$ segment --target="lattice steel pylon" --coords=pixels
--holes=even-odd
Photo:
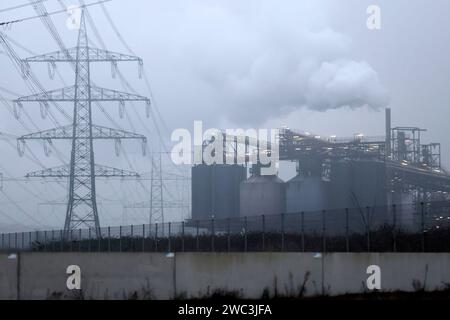
[[[161,154],[162,153],[158,152],[158,156],[155,160],[155,154],[153,153],[151,157],[151,165],[152,163],[151,172],[151,187],[150,200],[149,225],[160,222],[163,229],[162,230],[164,235],[164,207],[163,190],[162,167],[162,163]]]
[[[126,55],[89,47],[85,20],[83,11],[81,18],[77,46],[74,48],[28,58],[23,61],[26,66],[31,62],[45,62],[52,65],[56,62],[69,62],[73,64],[75,71],[75,85],[71,87],[45,92],[17,99],[15,103],[20,105],[24,102],[39,102],[44,109],[48,107],[48,101],[74,101],[73,121],[72,125],[52,129],[26,135],[18,138],[18,146],[23,145],[26,140],[43,140],[51,145],[53,139],[66,139],[72,141],[70,165],[29,173],[26,177],[48,177],[69,177],[69,194],[64,227],[65,235],[69,236],[73,230],[81,227],[94,228],[97,237],[101,237],[99,216],[97,207],[95,178],[99,176],[106,177],[119,177],[139,176],[137,173],[95,164],[93,141],[97,139],[112,139],[119,143],[123,139],[138,139],[142,141],[144,153],[147,141],[145,136],[121,130],[98,126],[93,124],[91,102],[96,101],[118,101],[122,107],[125,101],[144,101],[149,106],[151,101],[145,97],[91,86],[90,71],[90,63],[95,62],[110,62],[115,67],[118,61],[135,61],[142,67],[142,60],[138,57]]]

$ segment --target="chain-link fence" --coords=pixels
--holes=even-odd
[[[222,219],[191,220],[179,222],[110,227],[104,227],[99,230],[91,229],[78,229],[67,233],[62,230],[41,231],[1,234],[0,251],[30,251],[127,252],[178,252],[207,251],[211,252],[262,251],[355,252],[393,252],[397,251],[410,252],[420,251],[437,252],[450,252],[450,202],[428,202],[414,205],[395,205],[387,207],[348,208],[336,210],[328,210],[270,215],[250,216]]]

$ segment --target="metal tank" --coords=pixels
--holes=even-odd
[[[214,218],[217,219],[224,219],[230,217],[239,217],[239,195],[240,197],[239,189],[240,183],[246,179],[246,168],[239,165],[208,165],[203,164],[192,167],[191,183],[192,191],[192,220],[202,220]]]
[[[330,174],[329,199],[328,199],[330,207],[333,209],[352,208],[356,207],[353,196],[354,190],[352,186],[353,174],[350,163],[347,161],[334,161],[331,163]]]
[[[329,182],[324,180],[319,176],[304,176],[300,173],[286,183],[286,207],[287,213],[294,213],[310,211],[318,211],[329,208]]]
[[[387,205],[387,189],[386,168],[383,162],[374,161],[352,160],[332,161],[330,173],[330,209],[338,209],[349,208],[350,212],[350,230],[363,232],[365,223],[370,222],[371,228],[375,228],[390,221],[389,212]],[[342,221],[335,220],[335,224],[344,225],[345,216],[341,215]]]
[[[355,161],[347,160],[345,161],[335,161],[331,163],[330,182],[330,206],[333,208],[361,208],[387,205],[387,191],[386,168],[384,162],[372,161]]]
[[[286,189],[285,182],[275,175],[262,175],[254,172],[250,178],[240,184],[240,216],[248,216],[271,215],[285,213],[286,211],[286,206],[285,199]]]
[[[361,206],[368,206],[387,207],[387,190],[386,167],[384,162],[378,161],[357,161],[353,163],[353,186]]]

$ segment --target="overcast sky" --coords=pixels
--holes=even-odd
[[[171,0],[167,1],[145,0],[114,0],[106,5],[112,18],[126,41],[135,53],[143,58],[157,104],[169,128],[163,137],[168,140],[170,131],[176,128],[192,129],[194,120],[203,120],[206,127],[234,128],[241,127],[270,128],[284,125],[323,135],[351,136],[356,133],[378,136],[384,135],[384,107],[392,107],[393,126],[416,126],[428,128],[423,142],[442,142],[444,165],[450,168],[449,110],[450,102],[450,21],[448,17],[450,2],[445,0],[387,0],[383,1],[349,0],[274,1],[256,0]],[[37,54],[56,51],[58,47],[40,21],[36,19],[16,24],[2,31]],[[20,186],[5,181],[5,191],[32,215],[36,215],[36,204],[47,199],[65,200],[64,188],[60,188],[60,194],[52,194],[53,188],[41,182],[27,184],[39,197],[32,197]],[[40,168],[25,158],[18,159],[17,151],[2,142],[1,170],[17,178]],[[88,10],[109,50],[128,53],[98,6]],[[136,113],[129,111],[129,119],[119,119],[116,105],[104,105],[124,129],[150,134],[142,124],[152,128],[151,120],[145,119],[144,106],[136,104]],[[21,94],[30,94],[6,56],[0,54],[0,86]],[[111,78],[109,64],[93,67],[93,80],[102,86],[122,90],[119,80]],[[98,145],[98,162],[130,169],[125,158],[115,158],[113,144]],[[19,135],[27,133],[6,110],[1,110],[0,131]],[[64,15],[56,15],[51,17],[67,46],[75,45],[77,32],[66,29]],[[144,95],[148,95],[143,81],[138,79],[136,65],[120,65],[120,69],[135,88]],[[366,8],[373,3],[381,7],[381,30],[368,30]],[[120,201],[146,201],[149,197],[141,190],[137,195],[135,184],[130,186],[116,185],[125,194]],[[139,146],[131,145],[129,158],[136,170],[149,172],[148,160],[138,155]],[[29,7],[0,13],[0,22],[35,15],[33,9]],[[62,87],[59,80],[48,80],[46,66],[37,66],[32,69],[48,89]],[[38,105],[26,106],[40,128],[52,128],[53,122],[39,119]],[[78,4],[76,0],[46,0],[47,11],[59,10],[62,5]],[[56,156],[45,158],[39,145],[32,147],[48,167],[62,163]],[[62,224],[61,207],[55,207],[57,218],[46,213],[49,224]],[[74,81],[70,69],[61,65],[59,69],[67,84]],[[111,205],[115,214],[112,223],[124,218],[120,205]],[[99,124],[110,125],[99,110],[94,110],[94,117]],[[2,0],[0,7],[7,8],[18,4],[18,0]],[[104,186],[104,206],[115,193]],[[88,31],[93,43],[99,43],[90,26]],[[16,207],[9,205],[1,210],[15,213]],[[61,144],[60,150],[68,156],[68,145]],[[25,50],[16,49],[23,58],[29,55]],[[15,97],[0,90],[2,96],[11,99]],[[180,219],[180,214],[174,213],[169,218]],[[144,213],[135,220],[142,221]]]

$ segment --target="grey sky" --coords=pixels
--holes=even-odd
[[[228,0],[217,1],[173,0],[167,1],[145,0],[113,0],[107,7],[118,28],[134,52],[144,59],[155,97],[170,130],[181,127],[191,129],[195,120],[203,120],[207,126],[226,127],[278,127],[282,125],[326,135],[350,136],[361,132],[367,135],[384,135],[384,115],[381,107],[387,104],[392,108],[393,125],[426,127],[425,142],[442,142],[444,165],[450,168],[450,143],[448,126],[450,99],[450,42],[449,2],[445,0],[426,1],[386,0],[382,1],[350,0],[343,1],[323,0],[300,1]],[[34,20],[15,25],[5,33],[36,53],[54,52],[58,48],[40,21]],[[27,184],[41,199],[32,196],[15,183],[7,182],[4,190],[36,218],[36,204],[46,199],[64,200],[64,188],[37,182]],[[2,143],[3,156],[0,165],[15,178],[39,168],[25,158],[19,158],[13,149]],[[91,7],[90,12],[102,37],[110,50],[127,53],[98,7]],[[0,86],[22,94],[30,94],[6,57],[0,54],[1,77]],[[119,119],[116,105],[104,105],[123,128],[149,135],[138,119],[138,114],[149,128],[152,122],[144,118],[144,106],[136,104],[137,113],[129,111],[130,120]],[[123,158],[115,158],[113,144],[98,145],[97,162],[127,168],[130,164]],[[104,87],[122,89],[118,80],[111,79],[109,64],[94,67],[94,81]],[[372,3],[381,7],[382,28],[376,32],[366,29],[366,8]],[[19,135],[27,133],[6,110],[1,109],[0,131]],[[134,184],[127,186],[115,182],[115,188],[124,192],[121,201],[145,201],[148,196]],[[143,81],[138,79],[136,65],[124,65],[119,67],[139,93],[147,94]],[[66,30],[64,14],[52,17],[67,46],[74,46],[77,32]],[[139,146],[131,145],[125,148],[133,153],[129,157],[137,171],[149,172],[148,159],[138,156]],[[37,66],[32,68],[47,88],[63,87],[58,80],[48,81],[46,66]],[[31,7],[0,14],[0,21],[33,15]],[[55,125],[47,120],[40,120],[38,106],[26,106],[40,128],[50,128]],[[121,224],[122,212],[120,204],[110,204],[110,223]],[[61,164],[56,157],[45,158],[39,145],[30,146],[48,166]],[[45,218],[58,226],[63,218],[63,207],[55,207],[57,218],[46,212]],[[322,82],[331,73],[341,80],[330,90]],[[61,65],[59,69],[67,83],[74,82],[70,69]],[[114,191],[105,184],[100,195],[107,199],[114,198]],[[97,109],[94,115],[98,124],[111,125]],[[47,0],[48,11],[60,10],[59,1]],[[1,8],[17,5],[19,0],[2,0]],[[15,214],[16,206],[6,205],[1,209]],[[140,213],[134,220],[142,222],[146,213]],[[68,145],[61,144],[61,150],[68,156]],[[167,218],[180,219],[180,214],[174,212]],[[355,108],[336,108],[348,102]],[[34,225],[18,212],[18,217],[30,225]],[[76,0],[64,0],[65,5],[76,4]],[[19,54],[24,57],[29,54],[19,49]],[[356,75],[350,79],[343,76],[349,74]],[[368,102],[372,107],[359,107]],[[97,42],[90,28],[90,37]],[[1,92],[4,97],[14,97]]]

